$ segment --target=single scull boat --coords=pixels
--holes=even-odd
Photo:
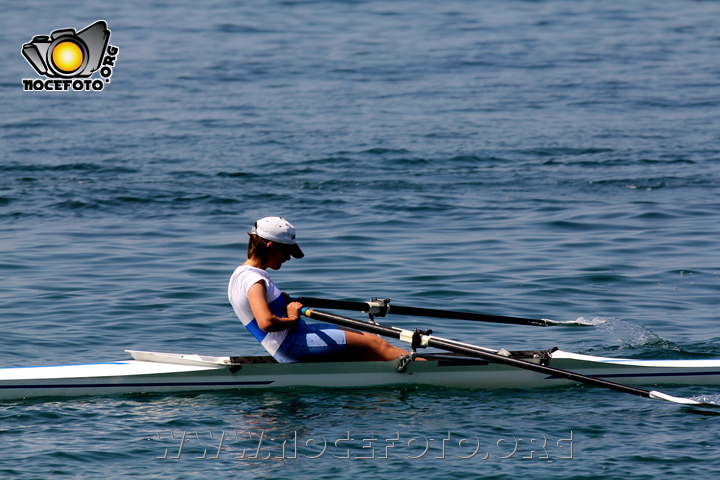
[[[356,387],[393,385],[404,386],[431,386],[478,389],[547,387],[577,384],[570,380],[475,358],[448,354],[437,355],[421,354],[429,361],[412,361],[400,360],[373,362],[278,363],[270,357],[221,357],[133,351],[128,351],[134,359],[111,362],[77,365],[0,368],[0,400],[47,396],[66,396],[153,393],[299,387]],[[578,354],[557,350],[523,352],[500,352],[511,357],[574,372],[596,378],[632,385],[720,385],[720,360],[639,360],[610,358]]]

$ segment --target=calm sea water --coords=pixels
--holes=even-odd
[[[542,329],[399,317],[386,320],[398,326],[433,328],[438,335],[498,348],[561,348],[578,352],[641,358],[720,357],[720,134],[719,4],[700,1],[425,1],[293,1],[245,2],[219,0],[207,2],[6,2],[0,22],[0,367],[125,359],[125,348],[226,355],[263,353],[234,316],[226,298],[226,280],[245,255],[246,231],[257,217],[280,214],[295,223],[306,258],[288,263],[273,278],[291,294],[360,300],[387,296],[398,304],[592,323],[594,327]],[[607,478],[706,477],[720,470],[717,411],[685,408],[587,387],[534,391],[477,391],[424,389],[296,390],[19,401],[0,404],[0,471],[4,478],[298,478],[507,478],[533,475],[554,478]],[[60,28],[80,28],[106,19],[119,54],[111,80],[102,92],[23,92],[21,79],[38,76],[20,54],[21,44]],[[718,388],[668,388],[669,394],[718,398]]]

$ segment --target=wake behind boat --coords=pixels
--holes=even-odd
[[[422,354],[427,361],[399,360],[368,362],[278,363],[270,357],[222,357],[134,351],[128,351],[134,359],[91,364],[32,367],[14,367],[0,368],[0,399],[5,400],[47,396],[108,395],[138,393],[198,392],[224,390],[244,391],[268,388],[312,387],[333,388],[341,387],[426,386],[478,389],[559,387],[578,383],[563,378],[470,357],[448,354]],[[501,352],[511,358],[570,371],[591,377],[632,385],[720,385],[720,359],[700,360],[645,360],[619,359],[578,354],[557,350],[540,350],[525,352]]]

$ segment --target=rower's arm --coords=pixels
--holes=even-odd
[[[288,308],[289,317],[278,317],[272,314],[266,299],[266,287],[264,281],[259,281],[250,287],[247,295],[249,303],[259,327],[264,331],[269,332],[285,330],[298,321],[300,316],[300,310],[303,306],[298,302],[289,303]]]

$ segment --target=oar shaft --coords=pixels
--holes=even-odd
[[[451,340],[442,339],[434,337],[429,337],[427,344],[430,347],[451,351],[457,353],[466,354],[504,364],[553,376],[591,385],[610,389],[643,397],[650,398],[650,392],[645,390],[604,380],[594,377],[587,376],[568,371],[521,360],[492,353],[480,351],[475,348],[459,344]]]
[[[400,306],[392,306],[392,313],[411,316],[419,316],[437,318],[451,318],[463,320],[479,321],[495,323],[540,326],[549,326],[548,322],[540,319],[530,319],[518,317],[511,317],[481,314],[466,312],[453,312],[449,314],[445,311],[427,308]]]
[[[384,325],[377,323],[372,323],[351,318],[316,310],[310,308],[304,307],[301,312],[304,315],[313,319],[318,320],[337,325],[348,327],[367,332],[385,336],[396,339],[400,339],[405,330],[390,326]]]
[[[388,305],[387,309],[387,313],[412,316],[418,316],[436,318],[446,318],[475,321],[509,324],[539,326],[547,326],[551,325],[548,321],[540,319],[531,319],[519,317],[510,317],[466,312],[450,311],[435,309],[394,305]],[[359,302],[325,299],[309,297],[299,297],[295,300],[308,307],[336,309],[352,311],[367,312],[372,312],[374,305],[368,302]]]
[[[489,352],[479,347],[438,337],[423,335],[421,345],[473,356],[494,362],[541,373],[556,377],[591,385],[610,389],[646,398],[660,398],[657,393],[588,376],[583,375],[568,371],[504,356]],[[367,322],[315,310],[306,307],[302,309],[302,314],[314,319],[371,333],[411,342],[414,332],[380,324]]]

